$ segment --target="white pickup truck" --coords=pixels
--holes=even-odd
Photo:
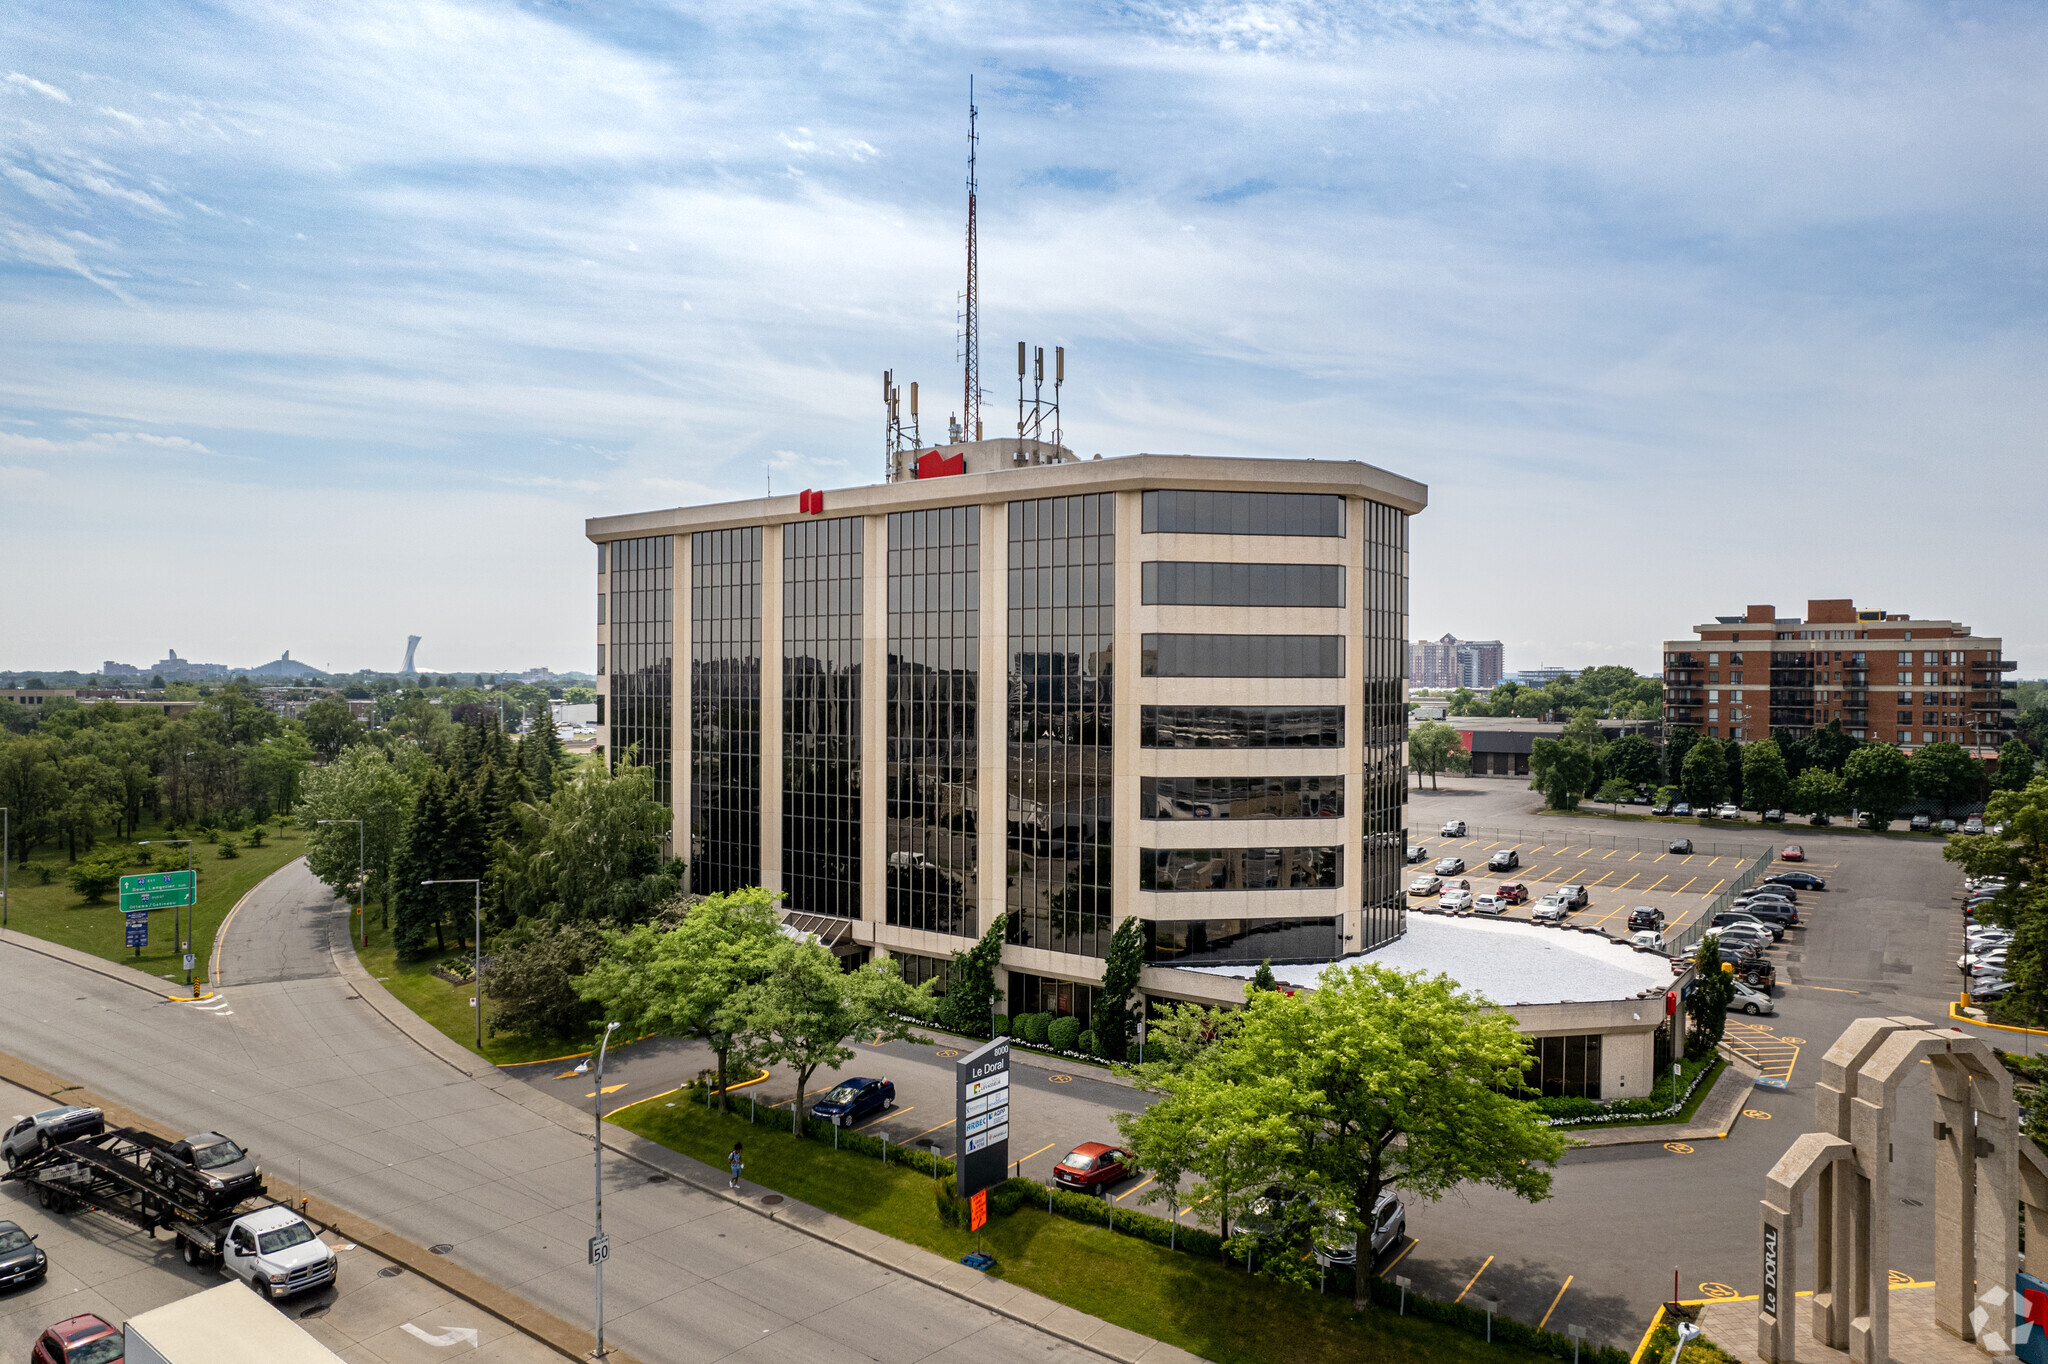
[[[225,1284],[135,1316],[124,1323],[126,1364],[342,1364],[341,1358],[274,1307],[254,1297],[239,1284]]]
[[[176,1229],[183,1242],[186,1262],[196,1265],[218,1260],[227,1270],[269,1299],[278,1299],[337,1282],[338,1256],[299,1215],[284,1207],[272,1206],[220,1224],[182,1224]]]

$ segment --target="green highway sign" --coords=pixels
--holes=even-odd
[[[119,907],[123,913],[192,906],[195,902],[196,873],[191,871],[170,872],[123,876],[119,885]]]

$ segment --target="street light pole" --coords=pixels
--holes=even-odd
[[[8,879],[11,866],[11,811],[6,807],[0,807],[0,929],[6,928],[9,906],[9,886]]]
[[[480,1055],[482,1048],[481,1011],[481,913],[480,896],[481,880],[476,878],[455,878],[445,880],[426,880],[421,883],[423,887],[444,884],[472,884],[475,895],[475,927],[473,933],[473,967],[472,986],[474,993],[472,1005],[475,1011],[475,1028],[476,1050]]]
[[[159,843],[182,844],[187,847],[188,875],[193,871],[193,841],[188,839],[139,840],[138,846],[148,846]],[[177,929],[178,924],[177,907],[174,906],[174,940],[178,942],[181,957],[189,952],[190,937],[179,935]],[[193,934],[192,914],[196,907],[196,876],[191,887],[194,902],[187,909],[185,925],[187,935]],[[190,967],[185,969],[185,984],[188,991],[193,989]]]
[[[356,911],[362,930],[362,946],[367,947],[367,923],[365,905],[365,833],[363,820],[358,819],[323,819],[316,822],[322,824],[357,823],[359,834],[359,865],[357,883],[357,900]]]
[[[596,1272],[596,1343],[592,1358],[602,1360],[607,1353],[604,1343],[604,1266],[608,1256],[608,1243],[604,1234],[602,1220],[602,1144],[601,1135],[604,1064],[610,1036],[621,1026],[618,1022],[608,1022],[600,1042],[593,1096],[594,1127],[593,1136],[595,1231],[590,1248],[590,1256]],[[590,1063],[587,1058],[574,1069],[577,1074],[589,1073]]]

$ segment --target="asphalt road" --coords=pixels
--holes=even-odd
[[[345,918],[298,863],[259,886],[229,927],[219,998],[183,1005],[10,946],[0,946],[0,973],[10,1000],[6,1050],[186,1130],[218,1129],[235,1136],[273,1169],[303,1159],[306,1187],[420,1244],[449,1243],[453,1260],[572,1322],[591,1319],[592,1272],[585,1262],[592,1178],[590,1141],[541,1118],[496,1089],[517,1081],[463,1076],[394,1030],[333,972],[310,974],[321,938]],[[611,1156],[606,1179],[608,1337],[650,1362],[729,1359],[1023,1361],[1096,1359],[1083,1350],[674,1182],[650,1186],[643,1169]]]

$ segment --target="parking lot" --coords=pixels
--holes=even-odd
[[[225,1281],[221,1270],[188,1268],[169,1236],[154,1238],[98,1213],[82,1212],[66,1216],[42,1210],[26,1185],[0,1181],[0,1219],[12,1220],[32,1234],[49,1257],[49,1271],[42,1281],[0,1293],[0,1360],[27,1360],[38,1334],[60,1319],[90,1313],[114,1324]],[[420,1364],[448,1358],[447,1344],[459,1345],[462,1357],[495,1364],[547,1364],[561,1357],[507,1325],[370,1251],[325,1235],[342,1257],[338,1284],[277,1304],[319,1340],[352,1364]],[[0,1082],[0,1109],[7,1115],[33,1112],[52,1107],[50,1099]],[[460,1332],[477,1331],[475,1346]]]

